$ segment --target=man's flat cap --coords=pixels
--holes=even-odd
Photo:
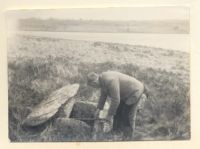
[[[92,72],[88,74],[87,77],[87,81],[89,82],[93,82],[98,79],[98,74],[94,72]]]

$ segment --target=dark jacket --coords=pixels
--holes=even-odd
[[[97,108],[101,109],[102,110],[104,106],[107,97],[108,95],[111,99],[111,103],[110,108],[108,112],[109,115],[115,115],[117,109],[119,104],[120,104],[120,100],[126,103],[127,100],[131,101],[132,104],[136,103],[139,99],[144,90],[144,85],[138,80],[133,77],[118,72],[110,71],[106,71],[108,72],[104,72],[100,75],[99,80],[101,88],[101,95],[98,104]]]

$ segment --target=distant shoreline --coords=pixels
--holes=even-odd
[[[142,33],[140,34],[146,34],[144,33],[149,34],[183,34],[184,35],[185,34],[186,35],[191,33],[183,33],[185,32],[179,33],[168,33],[170,32],[166,33],[161,33],[157,32],[159,33],[149,32],[102,32],[98,31],[100,32],[95,31],[97,32],[91,31],[86,31],[89,33],[111,33],[115,34],[120,33],[131,34],[135,33],[138,34]],[[34,31],[49,32],[63,32],[66,33],[64,32],[68,33],[66,32],[79,33],[85,33],[85,31],[70,31],[56,30],[48,30],[50,31],[46,30],[24,30],[20,29],[22,30],[16,30],[19,31],[26,31],[24,32],[28,31],[27,32],[31,31],[29,32],[33,31],[34,33]]]
[[[124,21],[92,20],[69,20],[49,19],[27,18],[29,19],[20,19],[18,22],[18,30],[25,31],[41,31],[62,32],[91,32],[118,33],[148,33],[167,34],[188,34],[190,33],[189,20],[146,20],[140,21],[136,20],[130,21]]]

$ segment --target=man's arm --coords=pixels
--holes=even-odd
[[[101,110],[102,110],[105,104],[105,103],[107,96],[107,91],[103,88],[101,88],[101,93],[98,103],[97,108]]]
[[[120,91],[119,82],[118,80],[114,80],[110,83],[109,88],[109,94],[111,98],[111,102],[110,107],[108,113],[109,116],[114,116],[116,113],[118,107],[120,103]]]

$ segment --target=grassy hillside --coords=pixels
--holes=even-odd
[[[187,53],[173,51],[156,48],[137,45],[128,45],[98,42],[93,42],[66,40],[26,36],[16,36],[8,39],[8,54],[9,112],[9,136],[12,141],[61,141],[59,134],[52,133],[51,121],[47,128],[35,131],[28,131],[21,128],[21,123],[34,106],[38,104],[54,90],[64,85],[71,83],[80,83],[81,87],[76,98],[79,100],[92,101],[96,102],[98,98],[98,92],[85,86],[86,80],[86,76],[89,72],[94,71],[99,73],[108,70],[116,70],[134,76],[149,86],[155,98],[147,101],[143,110],[137,117],[136,136],[130,140],[163,140],[190,139],[190,114],[189,83],[189,54]],[[99,139],[102,140],[123,140],[121,134],[114,133]],[[77,140],[76,135],[73,139],[71,135],[70,138],[66,138],[62,141],[67,141]],[[84,140],[91,140],[91,138],[81,138]]]

